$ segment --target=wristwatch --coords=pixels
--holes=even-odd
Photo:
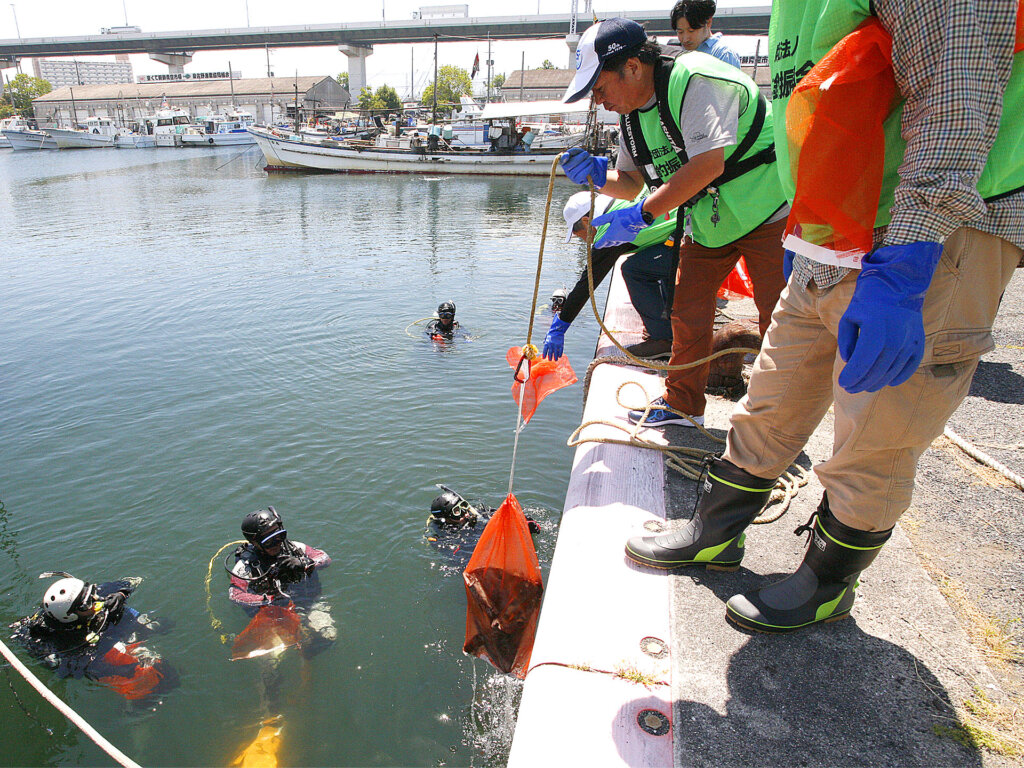
[[[655,217],[648,211],[643,208],[641,203],[641,216],[643,221],[645,225],[649,225],[653,224]]]

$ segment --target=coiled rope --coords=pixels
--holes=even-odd
[[[125,768],[142,768],[133,761],[107,740],[76,712],[53,693],[30,671],[0,639],[0,652],[11,665],[43,698],[65,716],[109,756],[117,763]]]
[[[208,566],[208,571],[205,580],[205,598],[206,610],[210,618],[211,627],[218,633],[222,643],[227,644],[234,636],[219,632],[223,627],[222,623],[214,614],[211,603],[212,596],[211,587],[212,576],[214,564],[223,552],[230,547],[245,543],[245,540],[236,540],[223,545],[213,556],[210,560]]]

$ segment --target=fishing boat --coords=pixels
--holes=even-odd
[[[10,117],[0,120],[0,148],[11,148],[11,142],[3,134],[4,130],[17,128],[24,122],[24,118],[17,116]]]
[[[214,115],[198,118],[194,125],[188,127],[181,134],[181,146],[225,146],[250,145],[255,143],[255,138],[248,132],[247,128],[255,123],[254,117],[249,112],[235,112],[225,115]]]
[[[250,131],[260,146],[267,161],[266,170],[312,170],[359,173],[401,173],[545,176],[549,174],[552,159],[559,150],[549,150],[534,152],[505,153],[482,149],[441,148],[431,151],[426,148],[425,137],[412,136],[394,137],[381,135],[376,142],[337,141],[329,139],[305,140],[297,134],[260,127],[250,127]]]
[[[104,117],[89,117],[74,128],[59,128],[47,129],[47,133],[55,139],[58,149],[97,148],[106,148],[113,147],[118,130],[112,119]]]
[[[2,129],[2,134],[7,140],[11,148],[17,151],[24,150],[57,149],[56,141],[44,131],[37,129],[34,122],[16,116],[9,125]]]
[[[188,111],[175,108],[169,108],[165,106],[153,115],[140,118],[140,125],[146,134],[152,137],[157,147],[167,147],[182,146],[181,135],[190,127],[194,125]]]

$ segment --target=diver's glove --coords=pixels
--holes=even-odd
[[[609,161],[607,157],[600,156],[596,157],[580,147],[574,147],[561,155],[559,161],[566,176],[576,184],[586,184],[589,175],[595,187],[600,188],[605,185]]]
[[[908,380],[918,368],[923,357],[925,340],[922,311],[924,299],[942,252],[942,244],[934,242],[917,242],[878,248],[865,256],[850,303],[839,323],[837,334],[838,349],[845,365],[838,378],[839,385],[852,394],[877,391],[886,386],[896,386]]]
[[[104,597],[103,604],[108,616],[108,622],[112,624],[118,622],[123,614],[124,609],[127,598],[127,594],[122,591],[116,591]]]
[[[542,355],[545,359],[554,361],[562,356],[564,348],[564,335],[566,330],[570,327],[570,323],[561,320],[559,316],[555,315],[552,320],[551,326],[544,340]]]
[[[643,218],[643,207],[644,199],[634,205],[606,213],[593,219],[592,224],[595,228],[608,224],[607,229],[598,241],[594,244],[595,248],[609,247],[625,243],[631,243],[640,231],[648,225]]]
[[[279,566],[281,575],[291,580],[296,581],[301,580],[307,573],[311,571],[314,564],[309,558],[302,558],[294,555],[290,555],[283,558],[279,561]]]

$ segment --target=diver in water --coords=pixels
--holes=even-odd
[[[248,543],[234,550],[235,563],[229,567],[224,563],[230,575],[229,598],[234,602],[246,607],[253,616],[263,605],[293,606],[306,625],[309,644],[304,649],[308,655],[324,648],[335,640],[337,633],[329,605],[321,599],[322,589],[317,570],[330,564],[330,557],[323,551],[289,539],[281,517],[273,506],[246,514],[240,527]]]
[[[426,329],[428,336],[435,340],[451,340],[454,336],[455,332],[460,328],[460,324],[455,320],[456,307],[453,301],[444,301],[437,307],[437,318],[432,320],[427,324]]]
[[[457,561],[457,565],[465,565],[471,555],[480,534],[497,509],[481,504],[471,504],[458,493],[444,485],[439,485],[442,491],[432,502],[428,523],[431,529],[427,535],[427,540],[445,548],[450,548]],[[541,531],[538,521],[527,518],[527,524],[532,535]]]
[[[556,314],[560,313],[568,296],[568,293],[564,287],[554,290],[550,298],[550,307],[552,314]]]
[[[125,604],[141,580],[133,577],[100,584],[89,583],[63,572],[46,572],[40,578],[62,577],[45,589],[40,608],[32,614],[11,625],[12,637],[22,644],[31,655],[56,672],[59,677],[87,677],[110,688],[128,700],[150,699],[177,685],[177,676],[158,654],[141,644],[145,638],[159,629],[158,622]]]

